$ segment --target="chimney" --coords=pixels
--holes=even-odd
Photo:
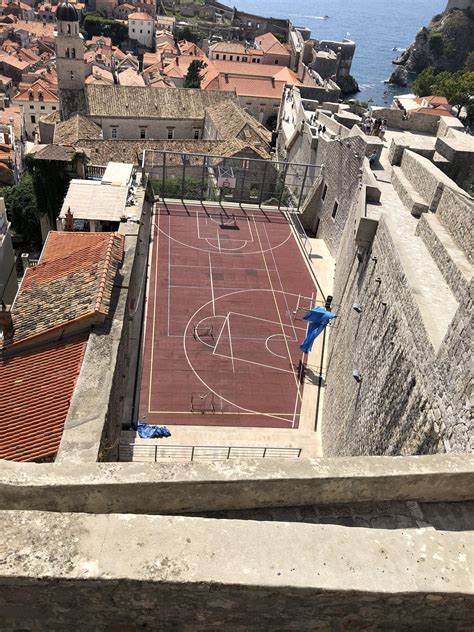
[[[23,270],[24,275],[29,267],[29,253],[22,253],[21,255],[21,259]]]
[[[73,217],[73,215],[70,209],[70,207],[68,207],[65,218],[65,231],[73,231],[74,222]]]
[[[2,300],[1,304],[0,315],[0,332],[2,332],[5,340],[11,337],[13,333],[13,324],[10,305],[5,305]]]

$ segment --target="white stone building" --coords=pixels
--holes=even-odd
[[[13,104],[19,106],[23,113],[24,129],[27,139],[33,141],[38,128],[40,116],[47,115],[59,109],[59,100],[57,95],[46,82],[40,79],[28,87],[19,92],[13,99]]]
[[[138,45],[152,50],[154,43],[154,18],[145,12],[136,12],[128,15],[128,33],[131,40],[137,41]]]

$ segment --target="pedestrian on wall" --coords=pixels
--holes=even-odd
[[[369,163],[370,168],[373,169],[373,167],[377,159],[377,153],[374,149],[368,157]]]

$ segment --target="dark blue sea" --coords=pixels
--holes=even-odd
[[[352,73],[360,84],[361,91],[355,98],[367,101],[371,99],[377,104],[391,102],[393,95],[405,93],[410,91],[385,85],[383,81],[389,77],[393,69],[391,61],[399,55],[393,48],[404,49],[413,41],[417,32],[423,25],[427,25],[434,15],[443,11],[447,4],[447,0],[265,0],[234,0],[238,9],[261,15],[290,19],[295,25],[305,26],[311,29],[313,37],[319,39],[337,39],[348,37],[356,42],[357,48]],[[329,19],[322,19],[327,15]]]

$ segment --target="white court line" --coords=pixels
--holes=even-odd
[[[232,363],[232,370],[235,375],[235,367],[233,351],[232,342],[232,338],[230,326],[230,319],[231,318],[227,317],[227,321],[229,336],[229,344],[231,357]]]
[[[230,270],[242,270],[249,271],[247,270],[258,271],[265,271],[265,268],[243,267],[235,267],[234,266],[227,268],[219,268],[223,271]],[[171,267],[194,268],[193,269],[197,268],[208,269],[208,266],[203,265],[181,264],[171,264]],[[271,271],[275,271],[272,268]]]
[[[214,288],[212,272],[211,253],[208,253],[209,263],[209,271],[211,288],[212,304],[213,313],[214,317],[216,315],[215,310],[215,301]]]
[[[230,310],[229,314],[240,316],[244,318],[249,318],[261,321],[267,323],[278,325],[282,325],[279,322],[250,315],[242,314],[237,312],[231,311]],[[296,327],[296,328],[301,330],[306,332],[306,328],[302,327]],[[291,325],[283,325],[286,327],[291,327]],[[296,342],[297,338],[295,338]]]
[[[220,236],[219,231],[217,231],[218,250],[220,254],[221,252]],[[247,244],[243,244],[244,247]]]
[[[284,339],[287,352],[289,365],[292,367],[293,365],[291,355],[288,344],[279,308],[270,274],[267,267],[265,255],[264,256],[261,240],[255,220],[255,216],[252,216],[254,220],[255,228],[256,235],[257,235],[264,263],[267,270],[267,275],[275,305],[276,310]],[[293,370],[293,374],[298,395],[300,396],[299,389],[300,384],[297,376]]]
[[[284,289],[276,260],[273,252],[271,252],[271,256],[275,267],[275,271],[277,275],[281,290],[284,291]],[[290,315],[290,311],[287,299],[285,294],[283,294],[284,299],[287,310],[287,316],[290,321],[293,328],[295,339],[296,337],[296,332],[294,322]],[[264,228],[267,241],[268,245],[271,246],[271,242],[270,242],[267,229],[264,223]]]
[[[223,332],[225,326],[227,322],[228,316],[226,316],[220,331],[219,335],[215,344],[213,348],[213,356],[216,349],[218,345]]]
[[[274,366],[261,363],[253,361],[247,359],[243,359],[236,356],[233,357],[236,362],[241,362],[254,365],[263,368],[268,368],[274,371],[287,373],[294,375],[294,371],[286,369],[279,368]],[[213,353],[213,355],[217,357],[221,357],[229,360],[232,359],[230,355],[227,355],[219,353]],[[264,413],[255,413],[258,414],[266,414]],[[283,358],[286,359],[286,356]]]
[[[278,416],[274,414],[262,412],[240,406],[239,405],[224,397],[216,391],[207,383],[206,383],[195,369],[189,357],[186,344],[189,328],[191,324],[196,318],[198,313],[208,307],[210,300],[208,302],[198,308],[188,321],[183,334],[181,337],[183,341],[183,349],[186,361],[192,372],[198,381],[202,383],[204,387],[214,394],[218,398],[221,400],[221,410],[224,402],[240,411],[243,411],[247,413],[252,413],[258,416],[268,417],[272,419],[276,419],[291,424],[291,421]],[[227,293],[218,299],[226,298],[233,295],[249,291],[270,292],[269,288],[261,290],[261,289],[241,290]],[[297,296],[295,293],[288,292],[289,295]],[[275,367],[267,367],[270,368],[275,369]],[[291,373],[291,371],[286,372]]]
[[[171,240],[172,239],[168,238],[168,299],[167,322],[167,337],[170,333],[170,297],[171,275],[170,261],[171,259]],[[171,234],[171,217],[169,214],[169,228],[168,230]]]
[[[302,396],[304,385],[302,384],[300,379],[297,379],[297,391],[295,399],[295,403],[293,419],[292,425],[294,426],[295,421],[296,417],[296,413],[298,404],[298,400],[300,400],[302,405],[303,398]],[[286,294],[283,294],[284,299],[287,311],[288,318],[290,319],[293,329],[294,335],[297,342],[297,337],[295,325],[295,321],[291,318],[290,313],[288,302],[286,298]],[[284,289],[273,250],[271,254],[280,286],[282,292]],[[268,245],[271,246],[266,226],[264,223],[264,229]],[[311,295],[314,296],[314,290]],[[298,301],[300,298],[299,294]],[[304,353],[303,356],[304,359]]]
[[[153,221],[153,226],[157,229],[156,236],[156,249],[154,255],[156,257],[155,266],[154,293],[153,313],[152,338],[150,372],[148,402],[148,409],[151,410],[152,387],[153,373],[154,358],[155,338],[156,316],[157,290],[158,268],[158,262],[160,229],[159,226],[161,213],[159,211],[156,225]]]
[[[198,246],[194,246],[188,243],[183,242],[171,236],[167,233],[161,229],[159,229],[161,233],[170,238],[175,242],[186,248],[197,250],[203,252],[214,252],[207,249]],[[262,254],[262,250],[240,252],[232,250],[227,252],[225,250],[223,254],[227,254],[245,256],[257,254]],[[274,250],[282,246],[292,238],[293,234],[290,229],[290,231],[288,235],[281,243],[277,244],[270,249]],[[215,247],[213,246],[213,247],[215,251]]]

